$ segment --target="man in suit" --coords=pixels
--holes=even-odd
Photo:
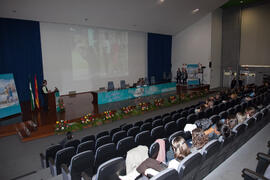
[[[181,84],[181,72],[180,68],[178,68],[176,77],[177,83],[177,84]]]
[[[41,90],[44,101],[44,108],[43,106],[44,110],[44,111],[48,111],[48,94],[49,92],[47,86],[47,81],[45,80],[43,80],[42,91]]]

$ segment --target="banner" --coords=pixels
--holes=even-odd
[[[187,84],[190,85],[199,85],[200,83],[198,76],[198,74],[199,64],[187,64],[187,71],[188,75]]]
[[[2,118],[16,114],[21,113],[21,109],[15,84],[13,74],[0,74],[0,118]]]

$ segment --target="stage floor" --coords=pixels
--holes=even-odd
[[[54,134],[55,124],[56,120],[67,120],[76,121],[80,120],[80,118],[86,114],[91,113],[98,113],[103,112],[107,110],[117,110],[123,107],[130,105],[135,105],[141,102],[147,102],[152,101],[156,98],[165,98],[177,94],[176,91],[172,91],[172,92],[149,96],[117,102],[104,104],[98,106],[91,103],[90,95],[91,96],[90,92],[83,93],[79,93],[75,95],[71,96],[66,95],[64,96],[60,96],[64,99],[65,112],[56,112],[56,110],[49,110],[48,112],[40,111],[31,112],[30,108],[30,104],[25,103],[21,105],[22,109],[22,122],[5,126],[0,126],[0,137],[3,137],[15,134],[21,133],[21,135],[26,137],[21,137],[21,140],[24,142],[33,140],[52,135]],[[24,132],[26,122],[30,121],[34,122],[38,127],[35,129],[31,129],[33,130],[29,136],[25,135],[28,133]]]

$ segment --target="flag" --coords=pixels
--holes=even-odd
[[[35,76],[35,99],[36,107],[39,109],[40,108],[39,103],[39,98],[38,91],[38,87],[36,75]]]
[[[35,105],[33,92],[32,89],[31,81],[29,78],[29,84],[30,96],[31,106],[31,110],[32,112],[35,108]]]

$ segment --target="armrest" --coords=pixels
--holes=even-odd
[[[42,169],[43,168],[47,167],[46,166],[46,161],[45,157],[43,153],[40,153],[40,157]]]
[[[247,178],[248,179],[252,179],[256,180],[259,179],[263,180],[267,180],[268,179],[263,176],[249,169],[246,169],[246,168],[242,170],[242,176],[245,180]]]
[[[63,172],[67,174],[69,173],[69,170],[66,164],[61,164],[62,173]]]
[[[270,162],[270,155],[263,153],[259,152],[258,154],[257,152],[257,160],[264,160]]]
[[[83,179],[84,180],[91,180],[91,176],[90,178],[85,172],[82,172],[81,175]]]

